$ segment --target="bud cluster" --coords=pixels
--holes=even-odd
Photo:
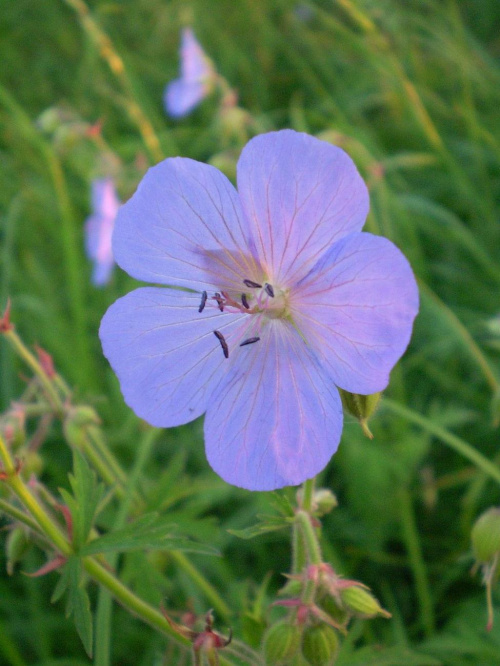
[[[289,616],[272,625],[265,636],[264,649],[266,664],[280,665],[290,664],[316,666],[329,666],[335,663],[340,643],[339,635],[347,633],[347,626],[352,618],[390,617],[366,586],[357,581],[344,579],[336,574],[332,567],[326,563],[318,565],[310,565],[299,575],[292,575],[280,593],[288,597],[274,604],[290,608]],[[313,584],[314,593],[312,601],[304,601],[304,591]]]

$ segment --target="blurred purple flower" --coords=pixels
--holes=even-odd
[[[168,84],[165,91],[164,102],[167,111],[173,118],[179,118],[186,115],[198,105],[211,91],[217,75],[211,61],[203,51],[191,28],[186,28],[182,31],[180,52],[181,62],[181,76]]]
[[[93,180],[91,187],[91,194],[93,214],[87,218],[85,225],[86,251],[88,256],[94,263],[92,278],[93,283],[97,286],[103,286],[109,281],[114,263],[111,241],[117,213],[121,204],[117,197],[113,181],[109,178]]]
[[[149,170],[132,198],[119,212],[113,243],[116,262],[134,278],[160,284],[191,288],[192,292],[156,287],[139,288],[112,304],[99,328],[104,351],[118,377],[126,401],[138,415],[155,426],[172,427],[188,422],[205,413],[205,438],[207,457],[214,470],[229,483],[253,490],[268,490],[298,484],[321,471],[337,448],[342,430],[342,408],[337,388],[366,395],[385,389],[390,371],[407,346],[418,307],[417,285],[407,260],[388,239],[361,232],[369,207],[368,192],[350,157],[339,148],[290,129],[257,136],[246,145],[238,162],[238,192],[218,169],[186,158],[168,159]]]

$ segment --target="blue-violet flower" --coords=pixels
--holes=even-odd
[[[155,426],[170,427],[189,422],[206,412],[204,428],[207,458],[215,471],[230,484],[253,490],[268,490],[299,483],[321,472],[339,445],[343,419],[341,401],[336,386],[353,393],[370,394],[386,388],[391,369],[407,347],[418,308],[418,290],[410,266],[399,250],[388,239],[361,232],[369,207],[368,190],[350,158],[343,150],[304,134],[284,130],[254,137],[243,150],[237,168],[238,192],[216,168],[185,158],[169,158],[148,171],[133,197],[120,209],[112,242],[116,262],[134,278],[192,290],[147,287],[137,289],[115,302],[104,316],[100,330],[104,352],[118,376],[125,400],[139,416]]]
[[[217,77],[216,72],[211,61],[202,49],[191,28],[185,28],[182,33],[181,38],[180,56],[181,60],[181,74],[179,78],[172,81],[167,85],[164,96],[164,102],[167,113],[175,118],[183,117],[193,110],[212,90]]]
[[[109,282],[114,263],[111,241],[116,217],[120,204],[111,178],[93,180],[91,187],[91,197],[93,214],[87,218],[85,225],[85,231],[86,251],[88,256],[94,263],[92,278],[93,283],[97,286],[103,286]]]

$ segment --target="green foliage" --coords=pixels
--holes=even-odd
[[[81,556],[93,555],[101,553],[126,552],[141,550],[172,550],[197,553],[207,555],[219,555],[218,551],[214,548],[199,544],[176,534],[177,526],[170,523],[167,517],[152,513],[144,515],[133,521],[125,527],[112,531],[105,535],[97,538],[88,543],[79,550]]]
[[[85,588],[85,578],[83,573],[81,560],[77,557],[70,557],[63,567],[61,576],[53,593],[51,601],[56,602],[66,593],[66,617],[73,616],[76,628],[87,653],[91,658],[93,651],[93,631],[92,614],[90,608],[90,603],[88,594]]]
[[[180,155],[219,164],[231,175],[242,144],[254,133],[285,127],[310,132],[349,151],[370,186],[371,210],[366,229],[389,237],[407,254],[420,281],[421,307],[412,342],[369,424],[375,439],[366,440],[356,420],[347,415],[341,447],[320,482],[335,492],[340,505],[322,521],[323,554],[343,576],[363,580],[394,618],[358,622],[340,648],[337,665],[489,666],[499,660],[499,622],[486,634],[486,610],[480,577],[470,578],[470,531],[477,517],[498,501],[499,306],[500,70],[497,60],[500,7],[498,1],[303,0],[178,0],[125,3],[89,1],[90,16],[107,35],[125,67],[126,81],[111,70],[94,38],[67,2],[50,0],[42,3],[4,2],[0,10],[2,65],[0,72],[0,311],[10,295],[15,326],[27,344],[38,343],[53,355],[56,368],[72,387],[74,404],[89,404],[102,421],[68,431],[57,420],[28,418],[18,433],[16,455],[27,461],[35,454],[44,462],[32,492],[49,489],[58,503],[58,487],[72,518],[73,544],[81,556],[93,553],[149,604],[201,615],[210,609],[255,649],[270,626],[269,609],[290,566],[290,519],[293,515],[292,493],[254,494],[224,485],[206,465],[200,422],[161,433],[145,428],[124,403],[115,379],[102,355],[97,335],[100,320],[108,305],[136,284],[118,269],[106,289],[94,289],[83,247],[83,223],[89,212],[89,182],[111,171],[124,201],[154,159],[131,109],[135,103],[152,128],[163,156]],[[31,580],[17,572],[38,570],[48,560],[36,553],[47,545],[36,531],[28,549],[15,549],[4,530],[7,552],[0,569],[16,564],[13,577],[0,573],[0,661],[10,666],[89,663],[61,609],[48,603],[58,572]],[[110,602],[106,591],[92,589],[76,555],[61,568],[55,597],[63,596],[88,654],[93,649],[89,599],[97,612],[95,665],[149,666],[156,663],[188,664],[187,652]],[[181,122],[165,117],[161,99],[165,84],[177,75],[179,31],[188,22],[252,119],[239,134],[227,128],[214,96]],[[0,411],[12,413],[11,402],[33,389],[23,381],[27,370],[0,339]],[[111,482],[113,467],[98,455],[103,441],[126,472],[126,482]],[[47,126],[48,108],[64,118],[58,127]],[[101,141],[92,139],[87,130],[102,121]],[[48,502],[55,520],[63,532],[61,512]],[[0,484],[0,500],[6,501],[7,491]]]

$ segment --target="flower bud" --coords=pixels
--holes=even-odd
[[[369,395],[354,394],[340,389],[340,394],[344,408],[353,416],[358,419],[365,435],[371,439],[374,437],[369,429],[367,422],[369,417],[375,412],[381,397],[382,393],[377,393]]]
[[[472,547],[476,560],[482,563],[490,562],[496,554],[500,552],[500,508],[495,507],[491,507],[478,518],[472,529],[471,535]]]
[[[304,657],[311,666],[329,666],[334,663],[338,651],[339,641],[337,634],[334,629],[326,624],[320,624],[307,627],[304,631],[301,650]]]
[[[289,623],[289,620],[283,620],[270,627],[264,639],[264,653],[267,666],[287,666],[290,662],[291,658],[298,652],[302,632],[300,628]]]
[[[317,605],[336,623],[341,626],[346,624],[349,619],[349,613],[345,608],[341,608],[335,598],[328,593],[326,593],[317,599]]]
[[[341,600],[345,607],[357,617],[364,618],[372,618],[381,615],[387,618],[391,617],[390,613],[382,608],[377,600],[372,594],[362,587],[358,585],[352,585],[341,590]]]
[[[72,409],[68,416],[75,425],[80,426],[84,426],[92,424],[96,425],[100,424],[100,419],[95,410],[91,407],[87,405],[79,405]]]
[[[330,512],[338,506],[338,501],[334,493],[332,493],[329,489],[321,488],[316,491],[313,496],[313,503],[314,511],[317,516],[322,516]]]

